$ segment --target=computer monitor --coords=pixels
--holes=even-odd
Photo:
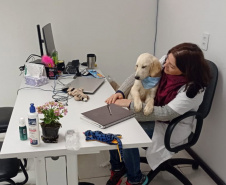
[[[40,53],[42,57],[44,55],[43,48],[43,43],[44,43],[46,51],[46,55],[51,56],[54,51],[56,51],[53,37],[51,25],[50,23],[46,25],[42,28],[43,38],[42,40],[40,25],[37,25],[38,39],[39,39]]]
[[[46,50],[46,54],[49,56],[52,56],[52,54],[55,50],[56,51],[53,37],[51,25],[50,23],[46,25],[42,28],[43,34],[44,42]]]
[[[39,41],[40,53],[40,54],[42,57],[44,53],[43,50],[43,46],[44,40],[42,39],[40,25],[37,25],[38,41]]]

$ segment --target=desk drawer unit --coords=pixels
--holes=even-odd
[[[46,172],[47,184],[50,185],[67,185],[67,181],[66,164],[66,157],[64,156],[61,156],[57,157],[47,157],[45,158],[46,162]]]

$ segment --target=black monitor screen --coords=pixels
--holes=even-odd
[[[57,50],[55,48],[54,41],[52,31],[51,25],[50,23],[46,25],[42,28],[44,40],[46,50],[46,54],[49,56],[52,56],[52,53]]]

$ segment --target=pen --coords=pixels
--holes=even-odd
[[[110,106],[111,105],[107,104],[107,107],[110,115],[112,115],[111,108],[110,110]]]

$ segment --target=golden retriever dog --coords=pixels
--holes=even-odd
[[[144,111],[144,115],[148,115],[153,111],[154,101],[155,95],[158,87],[158,83],[153,87],[147,89],[147,86],[144,87],[143,84],[145,85],[143,80],[146,79],[148,80],[153,79],[158,81],[160,79],[161,75],[162,66],[158,59],[154,56],[148,53],[142,53],[138,58],[136,63],[135,80],[134,84],[132,87],[128,96],[128,99],[134,100],[134,108],[136,112],[140,112],[142,108],[142,102],[146,104],[143,111]],[[156,78],[148,78],[150,77],[158,77]]]

